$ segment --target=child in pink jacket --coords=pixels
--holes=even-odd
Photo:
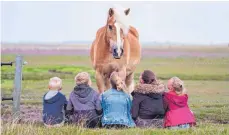
[[[196,124],[194,115],[193,114],[189,108],[188,103],[188,96],[189,95],[185,94],[185,90],[183,82],[177,77],[172,77],[168,82],[168,87],[169,91],[165,93],[164,94],[164,99],[163,97],[165,112],[164,123],[164,127],[167,128],[172,129],[189,128],[194,125]]]

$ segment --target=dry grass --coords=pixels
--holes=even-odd
[[[199,126],[191,129],[185,130],[177,130],[157,129],[143,129],[137,128],[125,129],[119,130],[121,129],[86,129],[81,127],[77,127],[72,125],[67,125],[62,127],[54,128],[47,128],[42,125],[39,125],[31,123],[32,124],[7,124],[3,125],[3,129],[2,134],[5,135],[34,135],[32,134],[41,135],[56,135],[54,134],[63,135],[118,135],[131,135],[129,134],[136,135],[159,135],[157,134],[170,135],[178,134],[187,135],[203,135],[201,134],[208,135],[228,135],[229,133],[229,125],[214,124],[206,123],[199,123]]]

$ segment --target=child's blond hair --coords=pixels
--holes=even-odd
[[[168,85],[169,90],[173,90],[179,95],[185,94],[186,92],[186,90],[184,86],[184,82],[180,79],[177,77],[172,77],[170,80],[169,78]]]
[[[77,85],[78,85],[82,84],[91,85],[91,81],[90,76],[87,72],[82,72],[78,73],[75,77],[75,81]]]
[[[115,71],[111,73],[110,78],[110,82],[112,86],[112,88],[114,88],[118,90],[121,90],[128,94],[130,93],[128,92],[125,84],[125,83],[121,78],[118,73],[118,72]]]
[[[62,87],[62,80],[58,77],[53,77],[51,78],[50,78],[48,87],[49,87],[50,90],[60,90]]]

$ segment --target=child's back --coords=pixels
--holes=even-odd
[[[70,97],[70,101],[71,103],[74,107],[74,111],[83,110],[93,110],[97,109],[95,105],[97,103],[101,103],[96,101],[98,98],[99,100],[99,94],[94,90],[90,87],[86,85],[77,85],[79,86],[75,86],[73,91],[71,92]],[[101,109],[100,107],[99,109]]]
[[[116,72],[113,72],[111,76],[111,82],[112,88],[104,92],[101,97],[101,102],[103,110],[102,125],[102,126],[107,127],[134,127],[135,125],[134,121],[132,119],[130,111],[131,109],[131,105],[132,103],[129,95],[123,91],[123,83]]]
[[[135,121],[137,127],[154,128],[162,128],[163,126],[164,111],[163,104],[163,99],[162,94],[166,89],[163,83],[157,79],[156,75],[151,71],[149,70],[144,70],[144,72],[140,75],[139,80],[139,82],[135,87],[134,91],[132,92],[133,98],[132,104],[133,103],[131,111],[132,113],[132,117]]]
[[[57,77],[54,77],[50,79],[49,84],[49,91],[44,95],[43,100],[43,121],[46,126],[60,126],[64,124],[64,110],[67,103],[66,97],[60,92],[59,92],[62,88],[62,81],[61,79]]]
[[[164,93],[164,99],[163,97],[164,103],[164,107],[166,112],[165,117],[164,125],[165,127],[174,128],[188,128],[193,125],[195,125],[195,118],[188,105],[188,95],[186,94],[184,94],[185,89],[183,85],[183,83],[179,78],[175,77],[169,80],[168,89],[169,87],[170,91],[166,93]],[[171,82],[171,86],[170,84]]]
[[[76,124],[80,124],[86,127],[92,128],[98,125],[99,125],[99,116],[101,113],[102,112],[101,103],[99,99],[99,94],[94,90],[90,87],[91,83],[90,76],[89,74],[85,72],[80,72],[82,73],[77,74],[75,78],[76,84],[76,85],[70,95],[69,100],[67,107],[67,112],[72,116],[70,120],[71,121]]]
[[[195,119],[194,116],[190,110],[188,104],[187,105],[188,98],[189,97],[185,94],[181,96],[175,95],[177,94],[171,91],[172,92],[165,93],[164,96],[164,101],[166,105],[165,106],[166,110],[165,121],[165,126],[167,127],[171,126],[175,126],[183,124],[190,124],[195,123]]]
[[[94,127],[99,123],[99,119],[98,118],[101,112],[101,107],[99,98],[99,94],[97,92],[87,85],[79,85],[75,87],[73,91],[70,95],[69,102],[67,108],[67,110],[72,110],[73,107],[73,117],[72,121],[75,123],[78,123],[85,119],[86,123],[86,126],[89,127]]]
[[[56,92],[58,93],[54,96],[50,98],[46,98],[46,94],[44,95],[43,102],[43,120],[46,125],[53,125],[62,123],[64,120],[64,111],[63,113],[64,105],[65,105],[67,101],[66,102],[66,98],[62,93],[58,92]]]
[[[129,95],[123,92],[124,91],[119,91],[115,89],[110,89],[108,90],[102,94],[102,101],[103,115],[102,122],[103,126],[106,125],[116,125],[114,124],[124,125],[130,127],[136,126],[135,125],[131,117],[130,111],[131,107],[131,101]]]

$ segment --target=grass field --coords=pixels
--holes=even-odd
[[[5,128],[3,132],[4,135],[29,135],[33,134],[40,135],[56,135],[54,134],[63,135],[113,135],[175,135],[179,134],[184,135],[228,135],[229,133],[229,127],[228,125],[216,124],[205,124],[199,123],[199,126],[195,128],[187,130],[177,130],[157,129],[141,129],[137,128],[120,130],[116,129],[88,129],[72,126],[66,126],[58,128],[51,128],[53,129],[46,128],[42,125],[23,124],[21,125],[4,125],[3,128]]]
[[[28,122],[34,124],[14,124],[2,121],[2,128],[3,134],[51,134],[197,134],[195,135],[204,134],[229,134],[229,57],[222,56],[222,57],[172,57],[163,57],[144,56],[137,68],[135,74],[135,80],[136,82],[140,72],[141,72],[145,69],[150,69],[156,73],[159,79],[161,79],[166,84],[168,79],[173,76],[177,76],[184,80],[189,96],[189,106],[195,114],[198,124],[196,128],[188,130],[176,131],[157,129],[138,129],[140,128],[121,130],[110,130],[100,129],[90,130],[78,127],[71,126],[66,126],[56,129],[49,129],[45,128],[39,123],[41,116],[41,111],[42,97],[47,90],[48,79],[53,76],[58,76],[63,79],[63,88],[62,92],[68,97],[74,86],[74,77],[78,72],[85,71],[90,72],[93,82],[93,87],[96,89],[93,70],[90,61],[89,56],[57,55],[24,55],[24,59],[29,63],[23,67],[23,88],[21,96],[21,100],[22,106],[21,110],[24,116],[30,115],[28,116],[38,115],[37,119],[32,119]],[[10,96],[12,92],[13,87],[14,67],[1,67],[1,90],[2,96]],[[201,49],[190,49],[192,51],[200,53],[210,52],[211,53],[229,53],[228,48],[222,49],[203,48]],[[2,54],[2,62],[11,61],[15,59],[15,55],[11,54]],[[2,118],[11,112],[10,106],[1,108],[1,113]],[[176,50],[188,52],[190,48],[177,48]],[[12,103],[5,101],[1,104],[9,105]],[[33,108],[39,110],[34,114]],[[163,48],[159,48],[158,50],[163,50]],[[23,109],[24,106],[28,109]]]

